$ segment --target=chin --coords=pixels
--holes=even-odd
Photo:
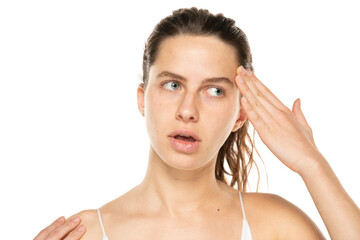
[[[203,166],[208,164],[210,160],[205,162],[204,158],[194,154],[190,155],[188,155],[181,153],[176,153],[172,152],[174,153],[167,153],[161,160],[170,167],[180,170],[189,171],[196,170],[202,168]]]

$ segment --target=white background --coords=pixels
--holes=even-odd
[[[144,43],[157,22],[179,7],[190,7],[207,8],[213,13],[221,13],[235,20],[237,25],[247,34],[253,54],[253,63],[256,75],[290,110],[296,98],[301,97],[303,111],[314,132],[315,142],[334,170],[346,190],[356,203],[360,205],[359,144],[359,71],[360,39],[359,30],[360,16],[355,1],[215,1],[184,1],[175,3],[171,1],[132,1],[124,3],[117,1],[0,1],[0,153],[1,215],[0,222],[2,239],[31,239],[43,228],[62,215],[67,217],[85,209],[94,209],[120,196],[141,182],[146,171],[149,142],[144,120],[138,111],[136,99],[136,88],[140,80]],[[269,181],[267,188],[265,172],[261,173],[260,191],[278,194],[298,206],[310,216],[328,239],[328,234],[302,179],[279,161],[267,148],[256,134],[255,142],[266,165]],[[255,155],[260,168],[264,171],[261,160]],[[256,183],[250,190],[256,191]]]

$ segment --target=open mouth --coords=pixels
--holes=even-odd
[[[200,140],[196,140],[196,139],[190,136],[176,135],[173,137],[171,137],[169,136],[170,143],[173,148],[179,152],[192,153],[198,150],[200,146]]]
[[[189,136],[190,137],[180,135],[176,135],[175,137],[174,135],[174,138],[180,140],[188,142],[194,142],[196,141],[193,137]]]

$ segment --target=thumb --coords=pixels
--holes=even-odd
[[[310,126],[309,126],[305,117],[301,109],[301,102],[299,97],[298,99],[296,99],[293,105],[292,111],[296,118],[306,129],[311,130]]]
[[[316,149],[317,149],[317,147],[315,143],[311,127],[309,125],[307,122],[305,117],[301,109],[301,105],[300,98],[299,98],[295,100],[292,111],[295,117],[300,123],[308,132],[309,139]]]

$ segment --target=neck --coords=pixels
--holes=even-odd
[[[143,201],[150,207],[152,211],[164,213],[174,217],[184,216],[198,212],[206,208],[211,207],[217,208],[219,205],[219,199],[221,195],[222,187],[221,187],[223,183],[215,179],[215,167],[216,157],[203,166],[194,170],[183,170],[171,167],[162,160],[156,153],[152,147],[150,147],[149,160],[147,171],[142,183],[138,185],[138,189],[143,197]]]

